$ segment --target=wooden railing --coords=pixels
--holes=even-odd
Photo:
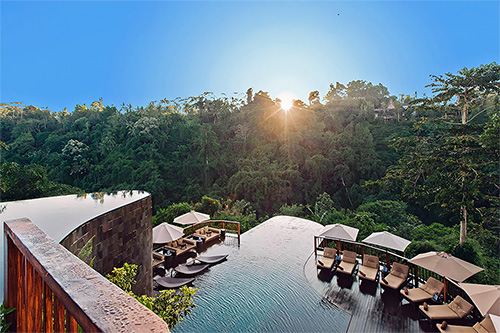
[[[443,282],[443,277],[438,274],[416,265],[409,263],[409,259],[396,253],[363,243],[344,240],[340,240],[321,236],[314,236],[314,249],[316,255],[318,249],[322,249],[325,247],[329,247],[339,249],[343,251],[344,249],[356,252],[358,256],[362,259],[363,255],[366,254],[374,255],[378,257],[382,266],[386,267],[389,271],[391,262],[397,262],[410,266],[409,274],[410,278],[410,283],[414,286],[419,286],[419,284],[426,282],[429,277],[432,277]],[[445,300],[451,298],[448,296],[455,296],[459,295],[470,302],[470,298],[455,282],[445,279]]]
[[[225,233],[233,233],[237,234],[238,238],[238,245],[240,242],[240,222],[224,220],[210,220],[206,221],[200,222],[191,226],[184,228],[184,233],[186,236],[191,234],[195,232],[196,230],[206,226],[212,227],[220,229],[225,229]]]
[[[169,332],[166,323],[159,317],[101,275],[49,237],[27,218],[4,222],[7,256],[5,273],[5,302],[7,308],[17,309],[7,316],[7,322],[12,323],[10,330],[22,332],[78,332],[79,328],[85,332],[109,332],[154,331]]]

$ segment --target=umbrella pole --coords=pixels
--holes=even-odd
[[[446,282],[446,277],[443,277],[444,287],[444,302],[446,302],[447,287]]]
[[[386,249],[386,261],[387,273],[390,269],[390,255]]]
[[[341,251],[341,243],[339,239],[337,242],[337,249],[340,254]]]

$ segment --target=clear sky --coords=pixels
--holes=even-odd
[[[65,107],[71,112],[77,104],[89,104],[102,97],[105,105],[131,104],[136,107],[166,98],[197,96],[206,91],[231,95],[237,91],[242,98],[248,88],[268,91],[273,99],[286,90],[306,102],[310,91],[319,90],[324,97],[331,83],[360,79],[387,86],[392,95],[422,93],[430,82],[429,74],[442,74],[499,60],[500,1],[178,1],[2,1],[0,5],[1,19],[1,72],[0,101],[6,103],[15,101],[59,111]]]

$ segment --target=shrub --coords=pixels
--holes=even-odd
[[[186,286],[181,287],[177,293],[175,290],[163,290],[156,296],[150,297],[146,295],[138,296],[131,291],[132,286],[136,283],[135,278],[137,270],[137,265],[125,263],[123,267],[119,268],[114,268],[112,272],[106,276],[109,280],[136,299],[142,304],[155,313],[165,321],[170,329],[174,326],[186,316],[191,313],[191,309],[195,306],[193,299],[194,295],[197,290]]]
[[[189,212],[193,210],[193,207],[189,204],[184,202],[180,203],[173,204],[169,206],[165,209],[160,209],[157,213],[153,218],[153,227],[165,222],[168,223],[172,223],[174,219],[178,216],[182,215]]]
[[[293,216],[296,217],[302,217],[304,216],[304,212],[303,205],[299,204],[300,205],[295,204],[289,205],[285,204],[279,208],[279,215]]]
[[[207,196],[203,196],[201,202],[196,204],[196,211],[208,214],[212,217],[213,215],[214,217],[219,210],[220,212],[221,206],[220,201],[209,197]]]

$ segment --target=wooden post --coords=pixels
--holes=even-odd
[[[337,250],[339,253],[340,255],[341,249],[341,243],[339,239],[337,242]]]
[[[5,300],[7,308],[16,308],[16,303],[18,299],[18,294],[20,291],[18,288],[18,278],[20,273],[18,263],[18,257],[22,255],[12,241],[10,237],[7,237],[7,242],[8,246],[7,250],[8,258],[8,266],[6,270],[5,279]],[[17,328],[17,313],[18,309],[6,316],[7,322],[10,323],[12,328]]]
[[[42,317],[43,309],[43,285],[41,276],[35,271],[34,297],[34,317],[35,325],[34,332],[42,332],[42,325],[43,315]]]
[[[34,302],[34,283],[33,268],[31,264],[27,261],[26,262],[26,319],[26,328],[27,332],[34,332],[34,319],[35,315]]]
[[[16,331],[21,332],[27,332],[26,325],[26,303],[25,272],[25,258],[21,252],[18,257],[18,261],[19,273],[17,277],[18,286],[17,301],[16,305],[17,313],[16,317],[17,325]]]
[[[316,257],[317,255],[317,236],[314,236],[314,251]]]
[[[413,268],[414,266],[414,286],[417,287],[418,287],[418,266],[414,265]]]
[[[63,305],[60,300],[56,297],[54,297],[54,328],[55,332],[63,332],[65,329],[65,309]]]
[[[388,251],[386,251],[386,262],[387,272],[389,272],[390,268],[390,255]]]
[[[44,284],[45,289],[44,302],[44,312],[45,318],[44,320],[45,332],[54,332],[53,319],[53,294],[50,288],[47,284]]]

